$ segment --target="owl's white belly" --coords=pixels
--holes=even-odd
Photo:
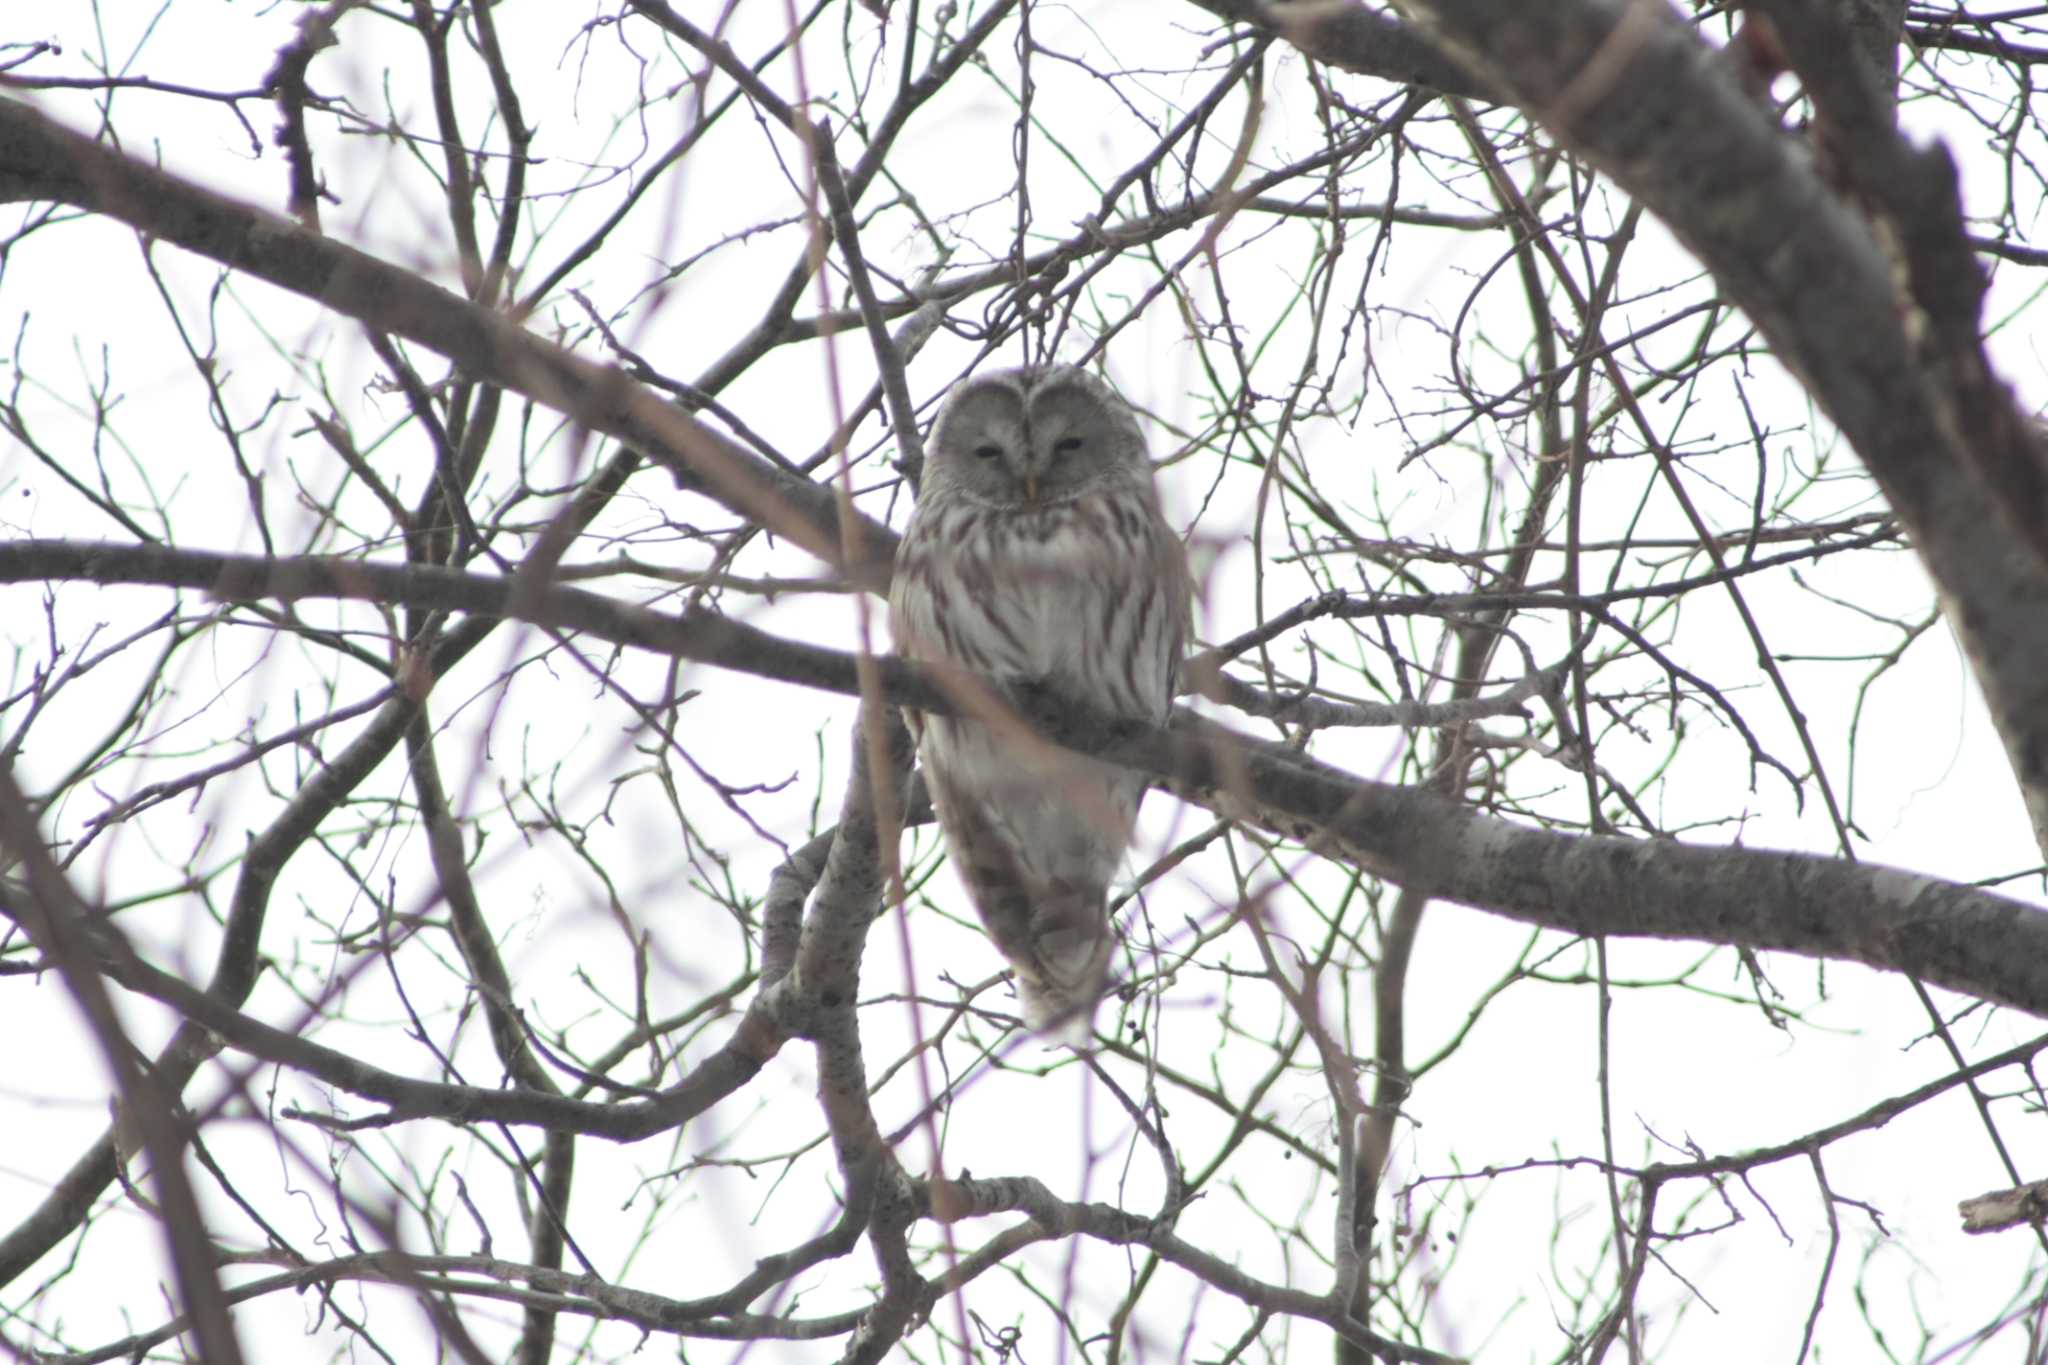
[[[1023,678],[1041,679],[1054,685],[1084,686],[1094,671],[1085,655],[1089,622],[1098,620],[1105,606],[1105,588],[1114,585],[1119,566],[1100,562],[1104,556],[1086,553],[1068,537],[1062,537],[1014,556],[999,575],[1002,583],[988,609],[1008,621],[1018,637],[1007,671]]]
[[[972,802],[977,822],[1017,851],[1038,883],[1101,888],[1115,877],[1132,832],[1146,782],[1141,776],[1066,752],[1039,748],[1029,754],[1007,737],[980,723],[935,716],[929,718],[922,745],[927,774],[949,838],[964,822],[951,818],[953,806]],[[956,858],[973,857],[972,850],[953,847]]]
[[[987,565],[992,590],[976,599],[970,609],[982,618],[981,639],[992,644],[987,670],[999,678],[1036,681],[1115,714],[1161,722],[1169,711],[1176,641],[1165,630],[1142,628],[1141,620],[1170,610],[1140,555],[1142,548],[1069,528],[1041,538],[1012,535]]]
[[[1144,606],[1143,566],[1134,557],[1109,552],[1100,539],[1067,532],[1039,538],[1016,536],[985,566],[991,591],[971,596],[968,610],[980,620],[971,634],[982,647],[980,665],[996,679],[1037,681],[1084,704],[1157,721],[1168,711],[1171,659],[1158,647],[1145,659],[1138,632],[1123,628]],[[1065,754],[1041,754],[1028,761],[1009,737],[983,723],[932,716],[925,742],[928,763],[945,775],[951,799],[975,801],[1011,842],[1035,849],[1053,877],[1100,885],[1116,874],[1146,782],[1140,776]]]
[[[1099,713],[1160,723],[1169,712],[1184,609],[1178,581],[1160,573],[1160,544],[1145,531],[1156,512],[1143,502],[1105,497],[1008,515],[963,507],[923,528],[909,543],[919,571],[901,574],[893,602],[902,639],[912,656],[953,662],[998,684],[1033,683]],[[1015,860],[1014,873],[1044,892],[1063,887],[1099,898],[1121,862],[1147,782],[1138,774],[1021,739],[1015,728],[992,720],[964,697],[961,714],[923,717],[922,749],[925,768],[953,853],[971,871],[979,843]],[[995,885],[1006,869],[993,867],[970,877]]]

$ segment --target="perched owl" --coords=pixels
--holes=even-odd
[[[1004,686],[1029,686],[1072,698],[1110,715],[1161,723],[1168,715],[1189,620],[1190,590],[1183,545],[1162,516],[1138,420],[1105,384],[1080,369],[1056,366],[979,374],[952,392],[932,427],[918,505],[897,555],[890,606],[897,651],[921,663],[950,663]],[[961,695],[961,714],[909,716],[948,849],[991,938],[1013,968],[1026,1020],[1034,1029],[1076,1044],[1088,1036],[1114,945],[1106,892],[1128,846],[1146,780],[1135,774],[1065,753],[1031,752],[997,698]]]

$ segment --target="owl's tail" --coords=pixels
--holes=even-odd
[[[1041,896],[1031,915],[1031,960],[1016,962],[1019,996],[1027,1025],[1050,1042],[1079,1048],[1092,1037],[1094,1012],[1105,986],[1115,937],[1108,921],[1105,890],[1097,888],[1060,889]]]

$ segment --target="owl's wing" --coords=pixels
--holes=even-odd
[[[934,617],[936,607],[929,580],[931,569],[919,521],[915,518],[899,544],[888,600],[888,621],[895,654],[913,662],[930,662],[938,634]],[[925,716],[919,708],[903,707],[902,714],[914,740],[922,742]]]
[[[1168,601],[1169,640],[1166,695],[1162,700],[1161,722],[1169,714],[1180,686],[1188,643],[1192,633],[1194,585],[1187,558],[1187,547],[1161,514],[1154,521],[1154,534],[1158,542],[1156,552],[1161,589]]]

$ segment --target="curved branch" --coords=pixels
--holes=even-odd
[[[1104,721],[1055,696],[1029,698],[1024,718],[1050,740],[1142,770],[1184,799],[1308,843],[1398,885],[1534,924],[1576,933],[1693,940],[1854,961],[2048,1018],[2048,913],[1988,891],[1898,869],[1807,854],[1565,834],[1514,824],[1419,790],[1371,781],[1181,711],[1167,731]],[[208,587],[228,597],[340,597],[503,616],[851,696],[861,694],[855,655],[792,641],[703,611],[670,616],[582,591],[446,570],[312,558],[273,560],[157,548],[31,541],[0,545],[0,582],[53,578]],[[875,660],[877,690],[889,702],[942,711],[954,710],[959,685],[889,658]],[[571,1102],[501,1095],[502,1105]]]
[[[1849,439],[1909,528],[1969,656],[2028,806],[2039,844],[2048,850],[2048,633],[2038,629],[2038,603],[2048,599],[2048,550],[2038,529],[2048,486],[2043,453],[1977,340],[1982,283],[1960,217],[1952,162],[1943,148],[1910,149],[1892,127],[1864,119],[1859,173],[1867,182],[1888,169],[1897,182],[1881,201],[1883,240],[1860,210],[1819,174],[1806,148],[1744,91],[1727,63],[1669,7],[1633,0],[1402,0],[1401,8],[1437,47],[1508,98],[1661,218],[1707,268]],[[1365,8],[1339,4],[1352,25],[1319,19],[1308,54],[1340,66],[1374,59],[1369,43],[1349,53],[1343,39]],[[1815,93],[1840,110],[1855,94],[1830,79]],[[1292,41],[1290,26],[1261,12],[1240,17]]]
[[[19,101],[0,98],[0,198],[48,198],[107,216],[292,292],[381,331],[402,336],[442,354],[473,380],[511,389],[643,452],[672,470],[680,482],[796,543],[859,583],[886,583],[895,535],[862,517],[858,543],[867,557],[859,564],[841,564],[839,515],[832,489],[789,474],[717,433],[615,368],[590,362],[525,330],[518,319],[476,305],[404,268],[394,266],[274,214],[202,188],[62,127]]]

